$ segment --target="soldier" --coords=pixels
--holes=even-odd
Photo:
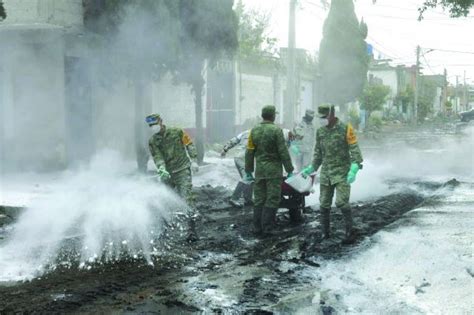
[[[250,182],[243,180],[245,177],[245,150],[250,132],[250,129],[249,129],[242,132],[238,135],[232,138],[225,144],[221,153],[221,157],[225,157],[228,151],[238,146],[239,150],[238,154],[234,158],[234,162],[237,170],[242,180],[238,182],[231,197],[229,201],[230,204],[237,207],[241,207],[242,205],[239,200],[242,195],[244,198],[244,206],[253,204],[252,199],[253,186],[253,182],[254,181]],[[293,143],[294,139],[294,135],[291,131],[287,129],[283,129],[284,137],[286,145],[289,146]]]
[[[357,142],[357,138],[351,125],[341,122],[335,115],[334,110],[334,106],[328,105],[321,105],[318,109],[322,127],[317,130],[312,164],[307,167],[303,170],[303,174],[309,175],[315,171],[321,166],[320,183],[320,199],[321,223],[323,230],[323,238],[330,238],[330,211],[334,194],[336,191],[336,207],[340,209],[344,217],[345,223],[345,236],[344,243],[351,243],[354,239],[353,223],[351,209],[349,202],[351,185],[355,180],[356,175],[359,169],[362,169],[363,158]]]
[[[292,176],[293,168],[288,150],[282,130],[274,124],[276,111],[274,106],[269,105],[262,108],[262,115],[263,121],[257,126],[251,129],[248,140],[245,158],[245,164],[246,180],[255,180],[254,186],[254,202],[253,223],[257,234],[270,232],[274,224],[281,197],[282,171],[282,164],[290,177]],[[256,160],[255,179],[253,178],[254,164],[254,160]]]
[[[169,128],[164,125],[161,117],[157,114],[153,114],[146,117],[146,121],[154,132],[149,141],[149,146],[150,152],[156,166],[159,177],[172,187],[187,203],[194,212],[194,202],[192,192],[192,180],[191,163],[190,159],[197,159],[197,153],[194,145],[189,135],[182,128]],[[194,230],[194,221],[197,214],[193,214],[190,223],[190,230],[189,240],[194,240],[196,237]]]
[[[296,125],[294,129],[294,133],[297,141],[293,145],[295,149],[291,151],[295,152],[295,160],[297,169],[300,170],[305,166],[311,163],[312,157],[313,148],[315,141],[315,129],[313,124],[314,114],[313,110],[308,109],[303,117],[301,122]]]

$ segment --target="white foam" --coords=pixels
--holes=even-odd
[[[373,239],[376,244],[345,261],[321,261],[322,267],[317,273],[322,279],[322,287],[329,290],[334,295],[339,297],[340,305],[331,305],[341,312],[374,314],[389,313],[467,314],[472,311],[473,279],[467,270],[473,270],[472,243],[474,236],[474,210],[472,205],[452,205],[441,208],[446,211],[433,212],[428,209],[420,209],[409,214],[414,225],[378,233]]]
[[[128,175],[130,170],[115,152],[103,152],[92,161],[90,166],[79,171],[67,173],[55,183],[53,191],[34,199],[15,225],[12,234],[0,248],[0,281],[24,280],[40,275],[46,270],[55,267],[57,263],[67,263],[72,260],[77,260],[86,265],[102,260],[114,261],[125,251],[132,257],[139,255],[149,259],[153,249],[152,240],[163,231],[163,219],[168,220],[178,211],[186,211],[186,206],[173,192],[164,185],[143,177]],[[64,250],[71,250],[71,246],[76,247],[77,257],[63,257]]]

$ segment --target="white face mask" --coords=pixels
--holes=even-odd
[[[319,122],[320,126],[328,126],[329,124],[329,120],[326,118],[319,118]]]
[[[157,124],[152,126],[151,127],[151,128],[154,134],[155,133],[159,133],[161,130],[161,125]]]

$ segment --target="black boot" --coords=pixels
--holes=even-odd
[[[193,243],[199,240],[199,238],[196,231],[196,219],[195,217],[191,217],[188,221],[188,234],[186,240],[189,243]]]
[[[277,208],[274,208],[264,207],[262,215],[262,227],[263,233],[267,234],[272,232],[275,226]]]
[[[345,237],[343,241],[341,242],[344,244],[351,244],[355,242],[356,238],[356,234],[353,228],[353,223],[352,212],[350,207],[341,209],[343,215],[345,223]]]
[[[253,193],[253,182],[251,183],[246,183],[243,191],[244,201],[244,206],[248,206],[253,205],[252,197]]]
[[[253,212],[253,219],[254,229],[254,233],[258,235],[262,233],[262,215],[263,211],[262,208],[258,207],[254,207]]]
[[[301,209],[297,208],[291,208],[293,209],[289,209],[290,222],[293,224],[300,224],[304,222],[304,218]]]
[[[330,228],[330,209],[322,208],[320,210],[320,222],[322,230],[323,238],[324,239],[328,239],[331,237]]]

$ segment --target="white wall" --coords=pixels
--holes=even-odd
[[[65,148],[64,76],[64,47],[61,33],[53,30],[34,30],[10,31],[0,30],[1,41],[0,46],[0,68],[2,68],[2,83],[0,87],[0,106],[2,114],[0,120],[4,132],[0,150],[2,153],[3,163],[15,168],[20,167],[24,170],[47,169],[58,163],[64,162]]]
[[[83,24],[83,13],[82,0],[3,0],[5,8],[7,12],[7,18],[1,24],[22,24],[26,26],[33,24],[48,24],[62,27],[68,29],[75,29],[80,28]]]
[[[241,78],[241,93],[237,92],[237,95],[241,95],[242,97],[236,113],[236,124],[243,124],[246,119],[253,118],[261,115],[261,110],[263,106],[274,103],[274,90],[272,77],[268,76],[249,74],[242,73]]]
[[[393,104],[393,100],[397,94],[398,90],[398,87],[397,74],[395,69],[392,70],[369,70],[368,72],[368,76],[369,78],[371,74],[372,75],[376,78],[380,79],[384,85],[386,85],[390,87],[391,91],[384,106],[385,108],[389,108],[394,105]]]
[[[153,84],[152,99],[153,100],[152,111],[159,114],[163,117],[165,124],[171,126],[175,126],[183,128],[195,128],[195,113],[194,96],[189,85],[181,83],[179,84],[173,84],[171,76],[165,76],[162,80]],[[202,98],[203,116],[203,123],[205,127],[206,94],[204,94]]]
[[[123,81],[118,83],[112,88],[103,88],[95,87],[93,90],[93,103],[96,106],[93,113],[95,130],[94,130],[96,150],[109,149],[119,151],[124,156],[130,158],[135,158],[135,132],[134,128],[135,116],[135,91],[133,85],[129,82]]]
[[[3,0],[8,17],[0,23],[0,68],[2,68],[2,83],[0,87],[0,106],[2,114],[0,121],[4,132],[1,138],[2,163],[11,167],[24,170],[36,170],[49,169],[65,163],[65,140],[66,135],[65,116],[64,31],[73,31],[81,28],[83,24],[83,9],[81,0]]]
[[[275,105],[279,114],[276,118],[276,123],[282,123],[284,110],[284,95],[286,88],[286,78],[282,76],[277,78],[278,81],[275,85],[271,76],[260,75],[241,73],[241,80],[237,74],[237,85],[236,101],[242,94],[242,100],[236,103],[236,124],[240,125],[244,123],[246,119],[260,117],[262,107],[269,104]],[[295,111],[295,120],[299,122],[307,109],[313,109],[313,81],[302,80],[300,84],[300,93]]]

